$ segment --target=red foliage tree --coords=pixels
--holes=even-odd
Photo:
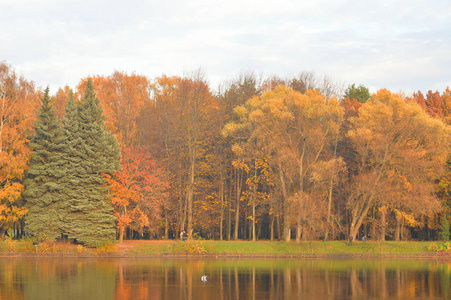
[[[111,187],[110,191],[113,195],[112,201],[115,209],[115,214],[117,218],[117,227],[119,231],[119,241],[122,243],[126,227],[142,232],[147,228],[149,232],[155,231],[157,223],[161,220],[162,207],[168,197],[167,192],[169,185],[165,178],[164,172],[158,167],[148,151],[143,148],[128,147],[122,149],[122,170],[115,172],[112,177],[108,176],[108,182]]]

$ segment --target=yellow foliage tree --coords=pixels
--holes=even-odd
[[[247,101],[245,107],[236,108],[236,112],[240,120],[226,125],[225,130],[233,133],[238,132],[249,131],[248,139],[256,144],[271,161],[272,166],[277,170],[284,203],[284,234],[286,242],[290,240],[292,219],[294,216],[297,224],[296,241],[300,241],[302,235],[305,239],[312,224],[309,224],[313,206],[308,204],[314,198],[310,196],[312,189],[312,182],[310,178],[315,165],[323,161],[333,159],[333,145],[336,140],[343,113],[337,99],[328,99],[315,90],[308,90],[304,95],[285,86],[279,86]]]
[[[359,115],[350,119],[352,129],[347,133],[357,153],[358,169],[349,186],[348,206],[351,218],[350,235],[355,237],[370,208],[377,204],[384,205],[398,202],[397,209],[403,208],[407,213],[414,212],[427,213],[438,209],[440,204],[434,193],[433,181],[442,171],[448,152],[450,140],[450,128],[441,121],[428,116],[417,103],[405,101],[401,96],[384,89],[374,94],[371,100],[363,104],[359,111]]]

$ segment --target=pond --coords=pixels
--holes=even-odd
[[[2,258],[0,262],[0,299],[81,299],[85,300],[118,299],[268,299],[451,299],[451,260],[380,260],[346,259],[342,260],[296,259],[133,259],[41,258]],[[206,275],[206,280],[202,280],[202,275]]]

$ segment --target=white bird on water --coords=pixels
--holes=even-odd
[[[201,275],[201,281],[206,282],[207,282],[207,275],[203,275],[202,277]]]

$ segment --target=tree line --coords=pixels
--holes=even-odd
[[[449,154],[451,91],[416,93],[409,97],[382,89],[371,95],[365,86],[353,84],[345,88],[326,77],[320,78],[310,71],[286,78],[274,76],[261,78],[252,73],[243,73],[213,91],[202,73],[198,72],[185,76],[162,76],[150,79],[145,76],[116,71],[112,75],[83,78],[73,92],[68,86],[59,89],[54,95],[38,90],[32,82],[17,76],[12,67],[2,62],[0,69],[1,122],[0,127],[0,226],[3,231],[10,229],[23,230],[53,238],[63,234],[92,245],[116,238],[176,238],[181,230],[186,230],[190,238],[229,240],[237,239],[304,240],[358,238],[405,240],[414,239],[449,239],[449,228],[451,179]]]

